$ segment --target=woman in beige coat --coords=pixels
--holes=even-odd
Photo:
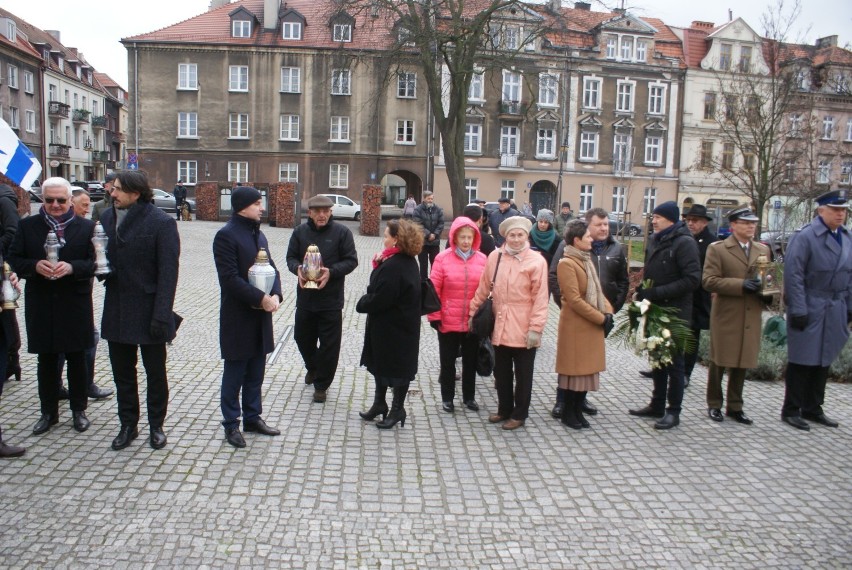
[[[605,355],[605,336],[613,326],[612,307],[603,294],[597,273],[592,263],[590,255],[592,240],[585,221],[573,220],[567,223],[564,237],[566,245],[563,256],[557,267],[557,274],[562,300],[562,305],[558,328],[556,370],[560,389],[566,390],[566,399],[561,418],[562,423],[574,429],[591,427],[582,414],[582,405],[587,391],[597,391],[599,387],[599,372],[606,370]]]

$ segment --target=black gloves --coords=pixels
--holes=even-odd
[[[635,292],[635,297],[636,301],[641,301],[645,299],[646,298],[645,294],[646,292],[643,288],[638,288]]]
[[[149,333],[153,340],[161,342],[164,342],[168,340],[168,334],[169,330],[167,324],[161,321],[153,320],[150,325]]]
[[[604,332],[606,338],[612,330],[614,326],[614,319],[612,314],[606,313],[605,316],[605,320],[603,324]]]
[[[802,331],[806,328],[808,321],[808,315],[802,315],[798,316],[790,316],[790,326],[794,329]]]
[[[438,331],[440,330],[441,321],[439,320],[432,320],[434,321],[429,321],[430,326],[435,330]]]
[[[744,292],[748,293],[752,293],[756,294],[760,289],[761,285],[761,281],[756,278],[744,280],[742,286]]]

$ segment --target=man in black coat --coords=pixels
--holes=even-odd
[[[243,430],[272,436],[279,435],[280,431],[267,425],[262,418],[262,388],[264,377],[266,355],[274,349],[272,316],[283,299],[280,278],[276,268],[272,290],[268,294],[249,283],[248,273],[261,249],[269,252],[268,241],[259,228],[263,209],[260,191],[250,187],[237,187],[231,193],[232,218],[216,235],[213,242],[213,251],[221,292],[220,327],[220,347],[224,365],[221,393],[221,406],[226,439],[233,447],[242,448],[247,445],[239,429],[240,413],[240,393],[242,393]],[[268,259],[271,266],[276,267],[270,255]]]
[[[75,215],[71,201],[72,193],[70,184],[64,178],[55,177],[46,179],[42,185],[44,203],[38,214],[21,220],[9,251],[10,264],[22,279],[26,279],[25,312],[29,352],[38,355],[37,373],[41,416],[32,429],[34,435],[42,434],[58,423],[59,379],[58,359],[64,353],[67,364],[70,401],[74,428],[81,433],[91,427],[85,413],[88,404],[85,352],[94,345],[94,329],[91,279],[94,274],[94,251],[91,241],[95,223]],[[59,242],[58,261],[48,261],[44,245],[49,234]]]
[[[654,233],[649,242],[645,257],[644,280],[651,280],[651,288],[637,290],[635,299],[640,301],[646,299],[654,304],[665,307],[677,307],[678,317],[689,323],[691,319],[693,294],[700,284],[702,273],[696,242],[683,222],[679,220],[679,209],[675,201],[668,201],[656,207],[653,211],[652,222]],[[651,403],[644,408],[628,410],[631,415],[662,418],[654,424],[656,429],[670,429],[678,425],[684,389],[684,353],[675,353],[670,365],[652,370],[654,385]]]
[[[693,304],[691,326],[692,332],[696,345],[696,350],[688,352],[685,356],[685,387],[689,386],[691,379],[691,375],[697,360],[697,347],[700,337],[701,330],[709,330],[710,322],[711,296],[709,292],[700,285],[693,293]],[[700,266],[701,264],[702,274],[708,246],[719,238],[710,230],[708,224],[713,218],[707,214],[706,206],[696,204],[691,207],[684,216],[686,224],[698,247]]]
[[[341,347],[345,277],[357,267],[358,260],[352,233],[348,228],[335,222],[332,218],[332,199],[319,195],[308,200],[308,221],[295,228],[289,242],[286,260],[289,271],[298,276],[296,312],[294,326],[294,337],[307,370],[304,383],[314,386],[313,402],[324,403],[336,372]],[[305,288],[307,282],[302,272],[302,264],[309,245],[316,245],[320,251],[323,265],[316,288]]]
[[[496,247],[501,247],[506,239],[500,235],[499,228],[500,224],[507,218],[520,215],[517,209],[512,206],[512,201],[508,198],[502,197],[498,199],[498,209],[489,213],[488,218],[488,223],[490,227],[492,236],[494,237]]]
[[[153,204],[153,194],[144,171],[121,171],[113,184],[112,205],[103,212],[101,221],[108,239],[107,255],[112,271],[105,281],[106,289],[101,330],[102,337],[107,340],[116,389],[118,412],[121,428],[111,445],[114,450],[124,449],[138,436],[139,402],[137,375],[137,352],[141,352],[147,379],[147,403],[151,448],[162,449],[167,442],[163,427],[168,405],[168,385],[166,369],[166,343],[174,339],[179,319],[173,310],[178,274],[180,243],[176,222]]]
[[[173,195],[175,199],[176,216],[176,220],[179,221],[181,220],[181,210],[186,198],[187,194],[186,188],[183,184],[181,179],[178,179],[177,183],[173,191]]]
[[[413,219],[423,228],[424,244],[418,258],[420,269],[421,279],[428,278],[430,269],[440,250],[440,238],[444,228],[444,221],[443,210],[434,204],[434,197],[432,192],[424,191],[422,202],[415,208]]]

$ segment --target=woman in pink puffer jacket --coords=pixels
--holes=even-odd
[[[470,304],[479,283],[481,275],[486,263],[486,256],[479,251],[481,237],[477,225],[467,217],[460,216],[453,223],[449,232],[449,242],[452,246],[438,254],[432,267],[430,276],[441,302],[441,310],[428,315],[430,324],[438,333],[440,368],[439,382],[441,387],[442,409],[450,414],[454,411],[455,379],[455,361],[461,347],[462,361],[462,390],[463,402],[468,409],[475,411],[479,409],[475,399],[475,382],[478,339],[469,333],[468,317]]]

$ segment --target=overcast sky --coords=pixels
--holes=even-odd
[[[108,74],[123,87],[128,88],[126,49],[119,42],[120,38],[151,32],[205,12],[209,6],[209,0],[144,0],[140,2],[123,2],[115,0],[88,0],[76,2],[65,0],[0,0],[2,7],[35,26],[46,30],[55,29],[61,31],[61,41],[65,46],[78,48],[95,69]],[[719,24],[728,20],[728,8],[733,9],[733,16],[743,18],[760,34],[760,17],[771,1],[755,0],[739,0],[694,2],[687,0],[623,0],[624,6],[638,15],[660,18],[668,25],[686,27],[694,20],[710,21]],[[804,6],[791,39],[812,43],[817,37],[839,34],[839,45],[843,46],[852,40],[852,0],[801,0]],[[604,11],[604,6],[620,7],[622,0],[592,1],[594,11]],[[574,3],[565,1],[564,6],[570,6]]]

